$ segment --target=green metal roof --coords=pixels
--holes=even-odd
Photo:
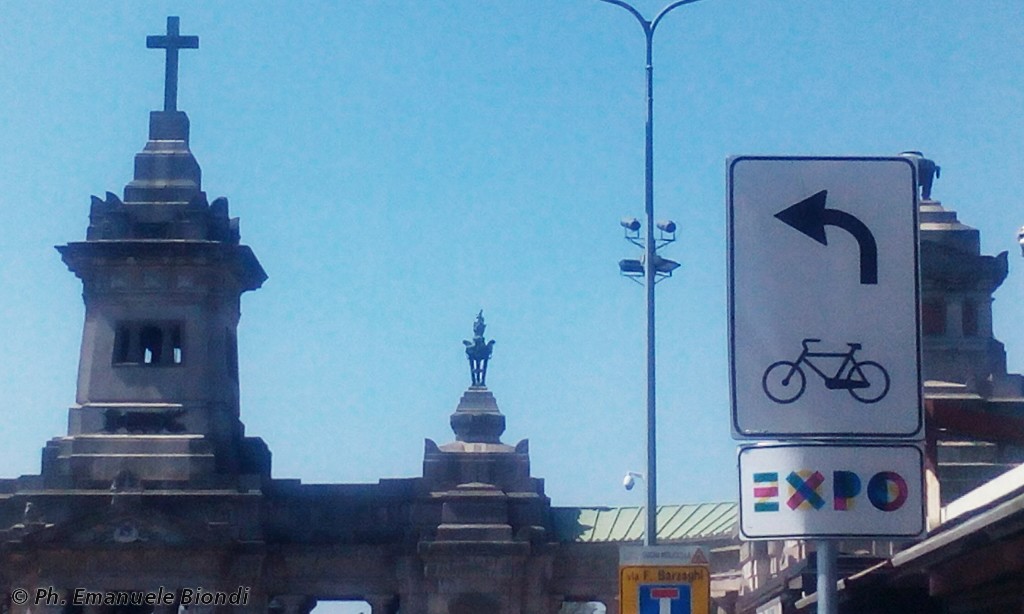
[[[561,507],[552,509],[555,531],[560,542],[639,542],[642,538],[644,527],[643,507]],[[731,502],[659,506],[657,515],[658,541],[667,543],[731,537],[736,535],[738,524],[738,504]]]

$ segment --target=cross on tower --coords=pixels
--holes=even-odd
[[[179,16],[167,16],[167,35],[147,36],[147,48],[157,48],[166,49],[165,88],[164,111],[175,111],[177,106],[178,49],[198,49],[199,45],[198,36],[179,36]]]

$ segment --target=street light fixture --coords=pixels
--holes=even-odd
[[[642,285],[644,282],[639,280],[645,276],[646,270],[645,263],[647,254],[643,254],[640,259],[624,259],[619,261],[619,268],[622,275]],[[682,265],[677,262],[663,257],[655,253],[654,258],[655,283],[661,282],[664,278],[671,277],[673,272]]]
[[[635,279],[643,275],[646,292],[647,316],[647,459],[644,545],[657,545],[656,448],[655,353],[655,284],[661,279],[670,275],[680,264],[662,258],[656,254],[659,244],[655,237],[653,181],[653,75],[652,44],[654,32],[661,21],[669,12],[679,7],[700,0],[678,0],[665,6],[650,22],[635,8],[623,0],[600,0],[624,8],[635,17],[643,29],[646,41],[646,69],[647,107],[645,159],[645,201],[646,235],[642,243],[639,236],[639,228],[633,231],[637,236],[633,242],[644,249],[644,260],[624,260],[620,262],[620,272]],[[675,224],[669,234],[674,241]],[[658,228],[663,233],[668,232],[667,228]],[[647,262],[654,266],[644,266]]]
[[[621,219],[620,224],[624,229],[624,238],[629,242],[645,250],[640,259],[624,259],[619,261],[619,268],[622,275],[642,285],[646,272],[645,264],[647,257],[644,240],[640,236],[641,222],[633,216]],[[679,267],[679,263],[663,257],[656,253],[660,248],[675,241],[676,222],[669,220],[657,221],[658,235],[655,239],[655,253],[653,258],[655,277],[655,283],[672,276],[673,271]]]

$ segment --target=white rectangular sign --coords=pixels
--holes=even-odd
[[[913,444],[869,445],[773,444],[741,447],[739,453],[740,491],[740,527],[742,538],[749,539],[880,537],[915,537],[924,532],[923,453]]]
[[[748,439],[869,437],[916,440],[923,435],[923,411],[921,391],[916,177],[913,162],[904,158],[818,158],[737,157],[728,164],[729,198],[730,344],[733,436]]]
[[[644,565],[663,566],[677,565],[708,564],[708,558],[701,546],[690,544],[675,544],[660,546],[642,546],[624,545],[619,548],[619,566],[640,566]]]

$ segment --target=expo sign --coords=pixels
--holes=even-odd
[[[742,447],[739,454],[741,534],[748,539],[799,537],[878,536],[909,537],[919,535],[923,530],[923,498],[922,453],[916,445],[820,445],[774,444]]]
[[[859,495],[865,494],[870,504],[878,510],[886,512],[896,511],[908,501],[909,488],[903,476],[893,471],[881,471],[871,476],[866,492],[863,492],[863,481],[854,471],[840,470],[832,472],[831,484],[826,484],[826,478],[819,470],[791,471],[785,478],[788,488],[784,503],[792,510],[819,510],[825,507],[831,490],[832,509],[836,511],[852,511]],[[754,512],[779,512],[779,472],[762,472],[753,474]]]

